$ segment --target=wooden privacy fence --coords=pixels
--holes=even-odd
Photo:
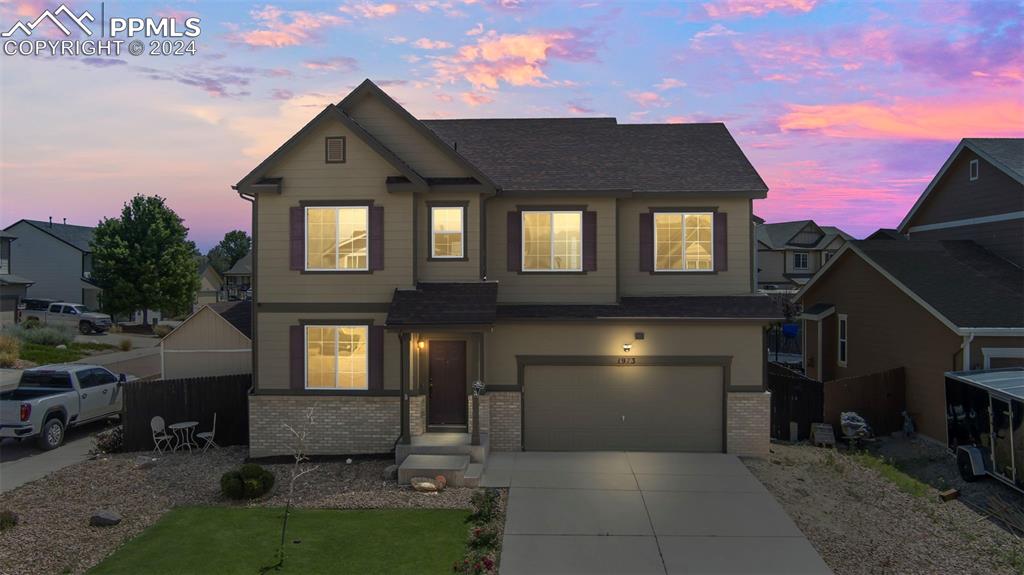
[[[163,417],[166,425],[187,421],[198,421],[196,432],[209,431],[213,425],[213,414],[217,414],[215,441],[218,445],[244,445],[248,443],[248,391],[251,385],[251,374],[169,380],[137,380],[124,384],[124,412],[122,417],[124,432],[124,451],[137,451],[153,449],[150,421],[155,416]]]
[[[809,438],[811,423],[819,423],[823,421],[823,384],[775,362],[769,362],[767,370],[767,387],[771,394],[771,409],[770,414],[771,428],[771,437],[789,441],[796,441]],[[791,431],[791,423],[796,423],[798,435],[794,437]]]
[[[864,417],[876,435],[890,434],[903,428],[903,420],[902,413],[905,409],[905,372],[903,367],[861,376],[824,382],[824,422],[832,424],[840,435],[840,412],[853,411]]]

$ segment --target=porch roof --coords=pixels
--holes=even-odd
[[[389,307],[387,321],[387,326],[460,325],[489,325],[494,323],[496,316],[498,283],[494,282],[476,282],[468,283],[446,282],[420,282],[415,289],[396,289]]]

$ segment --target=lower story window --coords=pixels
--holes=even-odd
[[[358,326],[305,326],[306,356],[306,389],[329,389],[362,390],[368,389],[368,327],[364,325]]]

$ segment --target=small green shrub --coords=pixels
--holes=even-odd
[[[498,507],[500,496],[497,490],[492,488],[488,488],[478,491],[473,494],[471,498],[471,502],[474,512],[469,516],[468,520],[474,524],[481,525],[488,523],[495,517],[498,512]]]
[[[476,526],[470,530],[469,543],[469,547],[476,549],[491,549],[496,545],[499,535],[499,529],[494,525]]]
[[[131,339],[124,338],[119,343],[119,348],[123,351],[130,351],[133,346]]]
[[[497,564],[493,555],[489,553],[481,552],[469,552],[462,561],[457,561],[453,566],[453,572],[462,575],[489,575],[496,572]]]
[[[7,368],[12,368],[16,366],[16,362],[20,357],[20,351],[21,347],[20,342],[17,338],[7,335],[0,335],[0,367]]]
[[[268,492],[274,485],[274,476],[271,472],[256,464],[244,464],[240,469],[227,472],[222,476],[220,481],[222,493],[230,499],[254,499]]]
[[[19,519],[17,514],[10,510],[2,510],[0,513],[0,533],[17,525]]]
[[[21,323],[21,327],[28,329],[33,329],[40,326],[41,324],[39,319],[35,317],[29,317]]]
[[[50,326],[26,327],[27,321],[21,325],[15,326],[8,326],[3,329],[3,335],[14,337],[24,343],[36,344],[50,346],[54,346],[63,344],[67,345],[73,342],[76,332],[74,329],[68,326]]]
[[[169,334],[173,329],[171,326],[166,325],[162,324],[159,324],[153,327],[153,333],[158,337],[162,338]]]
[[[94,438],[95,443],[94,452],[107,454],[119,452],[123,450],[123,443],[124,437],[123,428],[120,424],[111,428],[98,433]]]

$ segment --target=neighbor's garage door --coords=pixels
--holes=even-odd
[[[723,448],[723,387],[721,367],[665,366],[552,366],[531,365],[526,367],[524,387],[524,447],[528,450],[636,450],[721,452]]]

